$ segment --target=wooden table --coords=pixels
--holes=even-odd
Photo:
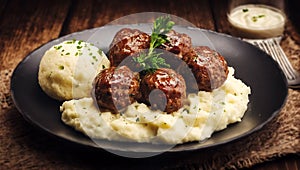
[[[41,45],[51,40],[64,35],[78,31],[102,26],[118,18],[126,15],[140,12],[153,11],[168,13],[181,17],[201,28],[227,33],[229,27],[225,17],[226,9],[225,7],[226,1],[209,0],[193,1],[177,0],[179,1],[147,0],[134,0],[128,1],[106,0],[53,0],[49,1],[35,0],[26,1],[20,0],[1,0],[0,3],[0,60],[0,69],[12,69],[30,52]],[[293,155],[280,158],[254,166],[250,169],[270,169],[291,170],[300,169],[300,161],[299,157]],[[19,114],[14,114],[8,121],[24,124],[20,127],[28,127],[27,133],[34,137],[32,140],[38,139],[38,135],[45,135],[37,131],[24,121]],[[295,31],[295,27],[291,27],[289,34],[299,43],[300,35]],[[15,142],[21,150],[23,146],[23,140]],[[33,144],[32,155],[36,150],[44,148],[36,148]],[[298,17],[295,12],[291,18],[293,19]],[[71,157],[66,159],[70,161]],[[33,165],[33,168],[39,169]],[[43,169],[48,167],[39,167]],[[292,21],[287,24],[291,25]],[[63,151],[62,148],[57,150]],[[21,135],[28,135],[26,134],[18,134]]]

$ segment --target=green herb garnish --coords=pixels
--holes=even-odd
[[[55,49],[58,50],[62,48],[62,45],[58,45],[60,46],[54,46]]]
[[[250,11],[246,8],[241,11],[246,12]]]
[[[64,70],[64,66],[62,65],[60,65],[59,68],[60,70]]]
[[[74,44],[76,41],[76,39],[74,39],[72,40],[68,41],[64,44]]]
[[[92,57],[97,63],[98,60],[96,56],[92,56]]]
[[[140,63],[138,64],[146,70],[153,69],[157,69],[161,67],[170,67],[170,65],[166,63],[164,58],[160,57],[159,56],[163,53],[158,53],[154,51],[154,49],[165,43],[169,41],[166,34],[171,30],[175,23],[172,21],[170,21],[170,17],[169,16],[165,16],[165,17],[162,16],[157,18],[154,22],[151,36],[150,47],[148,51],[148,53],[142,53],[137,57],[133,58],[135,62]]]
[[[99,55],[102,55],[102,50],[100,49],[97,51]]]
[[[169,41],[168,40],[166,34],[171,30],[175,23],[172,21],[170,21],[170,17],[168,16],[164,17],[160,17],[156,19],[153,25],[153,30],[152,30],[150,46],[150,50],[152,50],[165,43]]]
[[[253,22],[257,22],[258,19],[261,18],[265,17],[265,15],[256,15],[258,16],[253,16],[252,19]]]

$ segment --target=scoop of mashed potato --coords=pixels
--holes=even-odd
[[[226,128],[228,124],[241,121],[246,111],[249,100],[249,96],[251,89],[240,80],[233,77],[234,69],[229,66],[229,74],[227,79],[222,86],[210,92],[202,91],[195,93],[189,94],[185,105],[177,111],[170,114],[156,110],[152,110],[144,104],[136,102],[130,105],[124,112],[116,114],[109,112],[102,112],[95,106],[92,98],[84,98],[77,100],[72,100],[64,102],[60,108],[62,115],[61,119],[66,124],[70,126],[92,138],[113,140],[118,141],[130,141],[141,142],[177,144],[194,141],[200,141],[208,138],[212,135],[214,131],[218,131]]]
[[[101,70],[109,67],[110,63],[104,52],[92,44],[78,40],[67,40],[50,48],[44,55],[42,58],[39,66],[38,79],[40,86],[46,94],[55,99],[63,101],[64,100],[70,100],[70,99],[87,97],[91,96],[92,83],[95,77]]]

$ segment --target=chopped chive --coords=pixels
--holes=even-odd
[[[253,22],[256,22],[257,21],[257,17],[255,16],[253,16],[252,19]]]
[[[50,78],[52,75],[53,73],[52,70],[48,76]]]
[[[187,113],[188,114],[189,114],[189,110],[187,110],[186,107],[183,111],[183,112],[186,111]]]
[[[60,70],[64,70],[64,66],[62,65],[60,65],[59,68]]]
[[[98,60],[96,56],[92,56],[92,57],[97,63]]]
[[[251,18],[253,22],[257,22],[258,18],[262,18],[266,16],[262,14],[263,15],[254,16]]]
[[[66,44],[73,44],[73,41],[67,41]]]
[[[103,52],[100,48],[97,52],[100,54],[98,55],[102,55],[102,51]]]
[[[62,48],[62,45],[58,46],[54,46],[55,49],[58,50]]]
[[[250,11],[246,8],[241,11],[246,12]]]

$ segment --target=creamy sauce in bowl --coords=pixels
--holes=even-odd
[[[242,5],[232,9],[228,15],[228,20],[231,25],[231,32],[233,35],[245,38],[268,38],[282,35],[283,34],[286,18],[285,14],[276,8],[265,5],[259,5],[249,4],[247,5]]]

